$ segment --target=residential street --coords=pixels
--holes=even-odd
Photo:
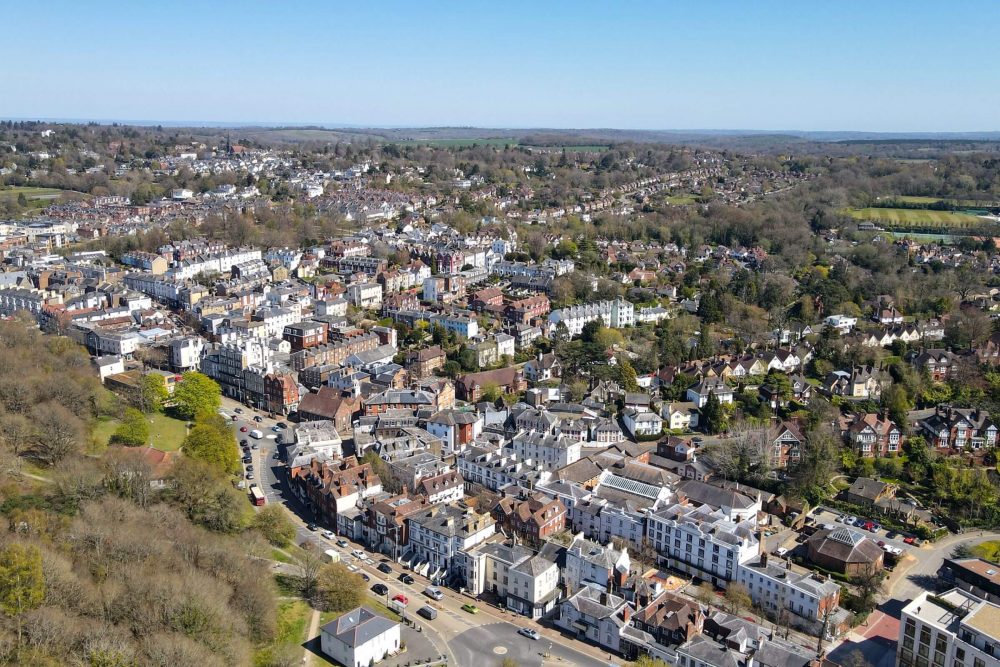
[[[369,587],[380,581],[389,587],[386,602],[399,592],[410,599],[408,613],[429,604],[440,611],[436,620],[430,621],[415,617],[425,635],[440,654],[448,656],[449,664],[491,667],[509,656],[523,666],[542,665],[548,654],[549,662],[596,667],[622,663],[619,659],[610,659],[606,652],[521,616],[488,606],[483,602],[442,587],[445,597],[436,603],[421,593],[431,582],[409,571],[415,582],[408,585],[397,579],[404,570],[400,564],[392,564],[393,572],[390,576],[377,570],[378,560],[370,558],[363,562],[352,557],[351,551],[365,547],[352,541],[344,548],[305,527],[314,517],[288,490],[283,462],[274,458],[277,440],[268,438],[278,421],[260,413],[261,422],[252,420],[258,413],[229,399],[223,399],[223,410],[238,417],[233,423],[238,441],[245,439],[258,443],[258,450],[252,450],[255,478],[269,503],[280,503],[287,509],[297,529],[296,542],[313,541],[324,550],[332,549],[340,553],[343,562],[370,576]],[[532,640],[516,633],[520,627],[530,627],[542,633],[541,640]],[[480,609],[475,615],[462,610],[461,605],[472,602]],[[256,428],[266,436],[258,440],[248,437],[248,433]],[[240,414],[233,412],[238,407],[244,412]],[[239,432],[245,426],[248,432]],[[490,646],[489,654],[483,649]]]

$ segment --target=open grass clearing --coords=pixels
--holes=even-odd
[[[692,205],[697,203],[697,196],[693,194],[683,194],[681,195],[669,195],[664,197],[664,201],[672,205]]]
[[[957,206],[969,207],[973,208],[982,207],[990,207],[1000,205],[997,201],[989,200],[963,199],[932,196],[885,195],[879,198],[880,201],[896,202],[920,205],[928,205],[941,202]]]
[[[995,563],[1000,563],[1000,541],[993,540],[984,542],[976,546],[971,549],[972,555]]]
[[[60,198],[64,196],[71,197],[80,197],[87,196],[82,193],[76,191],[53,188],[22,186],[13,186],[9,187],[0,188],[0,200],[9,199],[17,199],[22,193],[28,201],[39,200],[47,202]]]
[[[279,602],[277,616],[277,631],[274,641],[259,647],[255,652],[253,665],[258,666],[274,664],[274,656],[280,652],[297,650],[301,652],[301,646],[305,641],[312,610],[306,602],[301,600],[285,600]]]
[[[186,436],[186,422],[161,414],[146,415],[150,423],[150,440],[154,447],[163,451],[175,451],[179,450]],[[99,446],[104,447],[108,445],[110,439],[120,424],[118,419],[100,419],[93,429],[93,438]]]
[[[888,226],[911,226],[932,227],[973,228],[989,223],[984,219],[968,214],[944,211],[938,211],[918,209],[880,208],[845,209],[844,213],[857,220],[871,221]]]

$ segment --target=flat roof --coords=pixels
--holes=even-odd
[[[1000,638],[1000,606],[994,605],[984,601],[978,608],[974,610],[963,619],[963,624],[968,626],[990,637],[995,640]]]

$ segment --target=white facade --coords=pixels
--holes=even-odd
[[[321,628],[321,649],[323,653],[345,667],[367,667],[371,664],[380,662],[388,655],[392,655],[400,651],[400,625],[361,607],[351,611]]]
[[[198,368],[202,352],[204,348],[204,339],[195,336],[191,336],[171,341],[170,347],[171,363],[171,367],[176,370],[182,371],[191,370]]]
[[[738,523],[731,521],[721,510],[711,510],[708,506],[695,507],[676,505],[647,515],[646,537],[666,564],[688,574],[700,577],[718,586],[737,579],[739,564],[749,560],[757,554],[759,547],[754,524],[748,521]]]
[[[782,609],[813,622],[823,622],[824,611],[836,609],[839,602],[840,585],[835,582],[813,572],[796,572],[791,569],[787,561],[769,562],[766,554],[757,559],[738,565],[738,582],[746,587],[755,605],[776,616]]]
[[[579,460],[582,452],[582,442],[564,436],[533,432],[522,432],[515,436],[508,447],[521,460],[526,461],[530,460],[537,468],[545,470],[555,470],[566,466]]]
[[[549,321],[552,326],[564,323],[571,336],[581,335],[584,326],[590,322],[599,320],[604,326],[616,329],[635,325],[635,315],[633,303],[620,298],[613,301],[604,301],[579,305],[553,311],[549,315]]]
[[[995,667],[1000,661],[1000,607],[959,589],[954,589],[935,598],[924,591],[902,609],[897,650],[897,667],[915,667],[919,665],[943,665],[947,667]]]
[[[356,307],[366,309],[376,309],[381,307],[383,298],[383,292],[382,285],[378,283],[354,283],[348,286],[346,293],[347,300]]]

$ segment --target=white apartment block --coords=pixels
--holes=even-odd
[[[532,618],[539,618],[553,608],[559,597],[559,569],[555,562],[546,559],[523,547],[494,543],[484,543],[459,554],[467,592],[476,595],[489,591],[504,600],[508,609]]]
[[[560,322],[565,325],[571,336],[577,336],[581,334],[584,326],[588,323],[594,321],[600,321],[604,326],[616,329],[635,325],[635,316],[633,304],[623,299],[619,298],[613,301],[605,301],[583,304],[553,311],[549,315],[549,323],[556,327]]]
[[[382,307],[383,295],[383,289],[381,284],[377,283],[353,283],[347,287],[345,295],[350,304],[358,308],[367,309],[376,309]]]
[[[936,597],[924,591],[902,609],[896,667],[996,667],[1000,662],[1000,607],[959,589],[954,589]]]
[[[471,509],[458,506],[434,506],[428,510],[414,515],[407,519],[409,527],[409,553],[404,556],[418,573],[435,581],[440,581],[452,574],[459,574],[460,564],[454,558],[460,551],[469,549],[487,539],[495,533],[495,521],[487,514],[477,514]]]
[[[739,564],[749,560],[758,554],[759,544],[755,532],[755,525],[749,521],[733,522],[721,510],[714,510],[704,505],[696,508],[682,505],[673,506],[647,514],[646,536],[664,563],[687,574],[701,578],[723,588],[729,582],[737,579]]]
[[[840,585],[828,577],[808,571],[794,570],[789,561],[769,559],[766,553],[754,559],[740,564],[737,569],[737,581],[746,587],[755,605],[777,617],[782,610],[804,619],[814,625],[822,623],[827,612],[837,611],[840,598]]]
[[[507,447],[521,460],[533,463],[536,468],[544,470],[555,470],[576,462],[581,458],[582,448],[582,443],[567,436],[542,433],[532,431],[518,433]]]
[[[461,315],[445,314],[431,316],[431,324],[439,324],[448,331],[465,338],[472,338],[478,335],[478,321],[474,318]]]
[[[200,362],[201,355],[204,348],[204,339],[198,336],[189,336],[171,341],[170,346],[170,359],[171,367],[176,370],[183,371],[192,370],[197,368]]]

